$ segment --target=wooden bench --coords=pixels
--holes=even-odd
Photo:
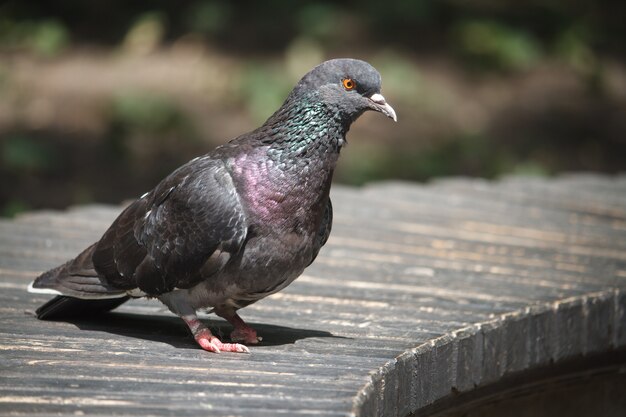
[[[156,300],[134,300],[107,315],[68,322],[39,322],[33,312],[48,297],[26,293],[27,284],[39,273],[62,262],[98,238],[122,208],[98,205],[81,206],[64,211],[38,211],[0,222],[0,415],[227,415],[404,416],[525,371],[548,367],[568,360],[618,352],[626,346],[626,176],[569,175],[555,179],[507,178],[497,182],[452,178],[423,185],[394,182],[374,184],[363,188],[333,187],[335,221],[330,240],[314,264],[289,288],[241,311],[243,317],[264,337],[262,345],[251,347],[251,354],[211,354],[198,349],[183,323]],[[213,329],[226,336],[230,326],[214,316],[204,317]]]

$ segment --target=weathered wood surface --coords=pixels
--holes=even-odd
[[[429,367],[432,386],[402,386],[416,375],[384,380],[386,369],[404,362],[403,351],[416,352],[430,341],[480,323],[489,323],[504,315],[528,311],[560,301],[583,299],[583,306],[596,295],[613,301],[597,326],[608,328],[607,343],[613,347],[626,345],[626,336],[616,329],[624,324],[626,277],[626,176],[610,177],[579,175],[547,180],[512,178],[496,182],[457,179],[438,181],[426,186],[402,183],[380,183],[360,189],[341,187],[334,188],[335,225],[330,240],[315,263],[290,288],[243,310],[242,315],[264,338],[262,345],[251,347],[252,354],[211,354],[198,349],[183,324],[155,300],[133,300],[109,315],[72,322],[41,322],[32,313],[48,297],[26,293],[26,286],[37,274],[68,259],[99,237],[121,208],[89,205],[62,212],[40,211],[0,222],[0,415],[272,415],[348,415],[403,414],[436,399],[435,390],[446,391],[471,379],[460,367],[451,374]],[[227,335],[230,327],[213,316],[206,317],[212,328]],[[585,338],[596,330],[593,323],[584,329]],[[505,350],[525,349],[514,341]],[[460,349],[450,361],[461,360]],[[480,378],[490,379],[487,367]]]

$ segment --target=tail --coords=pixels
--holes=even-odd
[[[127,301],[131,297],[127,296],[119,298],[95,300],[91,299],[82,299],[66,296],[57,296],[52,299],[41,306],[36,311],[37,318],[43,320],[72,318],[83,317],[88,317],[109,311],[117,307]]]
[[[110,286],[105,278],[100,276],[95,269],[91,260],[96,243],[86,249],[74,259],[39,276],[28,288],[29,292],[34,293],[53,294],[57,296],[39,308],[36,313],[38,318],[43,319],[83,316],[108,311],[122,304],[130,298],[124,290]]]

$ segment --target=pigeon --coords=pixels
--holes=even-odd
[[[331,233],[333,212],[329,193],[334,170],[351,124],[365,111],[373,110],[397,121],[396,113],[381,93],[381,75],[366,61],[345,58],[329,60],[315,67],[299,81],[278,110],[260,127],[182,165],[151,190],[125,208],[99,240],[70,261],[42,274],[29,285],[29,292],[57,295],[36,311],[38,319],[54,319],[64,317],[83,317],[111,310],[132,298],[145,297],[158,299],[172,312],[182,318],[199,346],[210,352],[250,352],[246,345],[257,344],[262,339],[238,314],[238,310],[283,289],[296,279],[315,259]],[[228,344],[215,336],[197,316],[198,309],[212,312],[228,321],[234,327]]]

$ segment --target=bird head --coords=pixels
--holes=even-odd
[[[397,122],[397,117],[395,111],[386,101],[381,92],[381,77],[377,70],[365,61],[345,58],[329,60],[314,68],[302,78],[291,93],[290,98],[307,96],[314,97],[325,105],[337,111],[341,117],[350,122],[354,121],[364,112],[369,110],[378,111]]]

